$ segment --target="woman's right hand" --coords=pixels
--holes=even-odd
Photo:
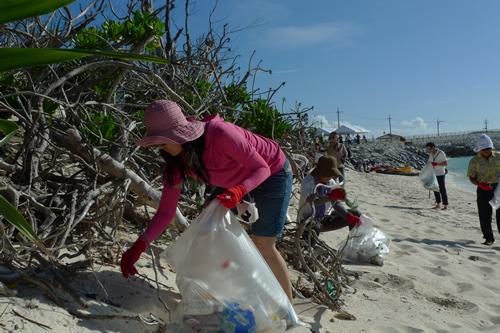
[[[358,227],[363,225],[363,221],[357,216],[353,214],[349,214],[346,218],[347,222],[353,226],[354,227]]]
[[[133,245],[133,246],[123,253],[122,258],[120,263],[123,276],[128,279],[129,275],[133,275],[138,274],[138,272],[134,265],[145,250],[147,248],[147,244],[143,238],[139,238]]]

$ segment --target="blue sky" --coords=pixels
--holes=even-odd
[[[332,130],[337,127],[337,106],[340,110],[340,124],[351,124],[366,128],[376,137],[389,132],[389,116],[392,133],[406,136],[437,133],[438,120],[440,133],[481,130],[487,125],[488,129],[500,129],[500,0],[467,1],[459,0],[363,0],[313,0],[308,2],[292,0],[220,0],[212,20],[226,20],[230,28],[245,27],[259,17],[261,26],[231,35],[231,49],[242,56],[238,62],[242,68],[247,68],[250,55],[256,50],[253,62],[254,67],[261,60],[261,67],[272,70],[272,74],[258,73],[255,86],[265,89],[287,82],[274,97],[279,108],[284,97],[286,109],[298,102],[304,107],[314,107],[309,116],[325,129]],[[206,31],[208,15],[215,1],[199,0],[194,8],[190,29],[194,38],[197,31]],[[176,19],[183,20],[183,8],[178,8],[175,13]],[[184,7],[184,1],[178,1],[178,7]],[[157,9],[164,1],[154,4]]]
[[[309,117],[322,122],[325,129],[337,128],[337,106],[340,110],[340,123],[361,126],[371,131],[375,137],[389,132],[389,115],[392,133],[401,135],[436,134],[438,118],[440,133],[485,129],[485,120],[489,129],[500,129],[500,1],[423,0],[415,1],[384,0],[338,1],[255,0],[251,1],[221,0],[214,18],[226,18],[231,27],[244,26],[258,17],[263,21],[261,26],[235,34],[232,38],[233,47],[242,56],[241,65],[246,67],[249,54],[256,50],[255,60],[262,60],[261,67],[272,70],[273,75],[261,73],[257,76],[257,87],[277,87],[282,81],[287,83],[276,95],[278,106],[282,98],[286,98],[286,106],[293,106],[297,100],[304,106],[315,106]],[[205,6],[212,1],[199,1],[197,16],[203,19],[208,10]]]

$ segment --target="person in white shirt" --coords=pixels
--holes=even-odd
[[[433,142],[429,142],[425,145],[430,154],[429,157],[428,162],[432,164],[436,175],[439,186],[439,192],[434,192],[435,197],[436,201],[436,206],[432,209],[437,209],[441,208],[441,201],[443,204],[442,210],[448,210],[448,198],[445,185],[445,174],[447,173],[446,168],[448,164],[447,159],[445,153],[441,150],[437,149]]]
[[[324,156],[326,151],[325,149],[322,149],[320,144],[318,143],[316,143],[315,146],[315,163],[317,164],[320,157]]]

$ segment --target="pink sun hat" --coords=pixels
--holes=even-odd
[[[159,100],[150,104],[145,111],[144,117],[144,121],[147,131],[147,136],[135,143],[136,146],[149,147],[155,146],[167,143],[183,144],[189,141],[192,141],[200,137],[204,132],[205,123],[195,120],[195,116],[186,117],[180,108],[175,102],[166,100]]]

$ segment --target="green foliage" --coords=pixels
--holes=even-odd
[[[186,90],[186,91],[183,95],[183,99],[189,103],[191,105],[199,105],[201,102],[201,100],[205,100],[209,95],[213,89],[213,85],[209,82],[208,82],[201,80],[194,82],[195,80],[191,78],[189,81],[196,87],[197,94],[196,94],[190,90]]]
[[[37,241],[38,237],[27,221],[24,218],[4,197],[0,195],[0,215],[4,216],[5,219],[10,223],[31,241]]]
[[[147,37],[150,36],[155,36],[155,41],[151,43],[146,46],[146,50],[149,52],[153,52],[155,48],[159,46],[158,42],[161,37],[165,34],[165,24],[156,17],[152,17],[148,11],[144,14],[138,9],[134,14],[133,20],[129,20],[125,22],[124,37],[129,37],[133,41],[128,44],[135,46]]]
[[[24,218],[4,197],[0,195],[0,215],[4,216],[4,218],[30,240],[34,241],[38,239],[38,237],[27,221]],[[0,130],[6,135],[0,142],[0,147],[10,140],[17,131],[19,127],[16,123],[11,121],[7,120],[0,119]]]
[[[27,67],[40,66],[59,63],[93,55],[107,57],[140,61],[147,61],[165,64],[170,64],[170,61],[152,56],[146,55],[127,53],[123,52],[101,51],[94,51],[70,49],[41,49],[19,48],[0,48],[0,59],[3,59],[0,63],[0,72],[12,70]]]
[[[227,98],[227,103],[222,104],[233,109],[245,111],[246,112],[227,110],[224,116],[227,121],[232,122],[259,135],[276,140],[280,140],[284,138],[287,132],[291,129],[291,125],[287,123],[278,110],[265,99],[261,99],[251,100],[251,96],[247,91],[247,86],[236,88],[233,84],[228,86],[224,87],[225,94]],[[216,112],[215,107],[211,113]]]
[[[133,112],[132,116],[140,119],[143,119],[144,118],[144,114],[145,110],[140,110]]]
[[[90,27],[83,30],[84,33],[76,35],[73,39],[75,49],[90,50],[105,50],[109,48],[109,44],[115,43],[125,39],[126,41],[125,46],[130,46],[135,47],[145,39],[150,36],[154,36],[154,42],[147,44],[145,49],[149,52],[153,52],[155,48],[159,46],[158,42],[165,33],[165,24],[156,17],[152,17],[149,12],[143,15],[138,9],[134,14],[133,20],[129,18],[124,22],[116,22],[112,19],[101,24],[100,29],[94,27]],[[93,35],[85,34],[86,33],[94,34]],[[103,37],[98,38],[97,36]]]
[[[31,17],[38,16],[50,13],[60,8],[69,5],[77,0],[46,0],[42,1],[38,0],[37,1],[29,0],[5,0],[0,2],[0,25],[6,23],[24,19]]]
[[[83,30],[84,32],[93,34],[95,35],[83,34],[78,34],[73,38],[73,42],[76,49],[87,50],[102,50],[110,48],[106,41],[108,39],[105,33],[98,29],[94,27],[90,27]],[[103,38],[97,38],[99,37],[93,35],[101,36]]]
[[[82,50],[74,49],[41,49],[19,48],[5,48],[0,48],[0,72],[35,66],[41,66],[60,63],[88,56],[95,55],[99,56],[140,61],[146,61],[165,64],[170,64],[170,61],[152,56],[108,51],[94,51],[86,49]],[[18,0],[0,1],[0,24],[7,23],[35,16],[46,14],[76,1],[74,0],[46,0],[42,1]],[[149,51],[153,50],[159,38],[164,35],[164,24],[157,18],[151,18],[151,14],[138,16],[137,11],[133,23],[141,24],[144,26],[136,26],[130,34],[138,38],[146,36],[148,32],[154,33],[155,38],[155,42],[150,44],[145,48]],[[111,24],[105,26],[110,36],[114,36],[120,31]],[[135,45],[141,41],[136,39],[130,42]]]
[[[153,52],[155,48],[159,46],[159,41],[165,33],[165,24],[156,17],[152,17],[149,12],[143,15],[138,9],[134,14],[133,19],[129,18],[122,23],[111,20],[102,23],[99,28],[91,27],[85,29],[73,38],[74,48],[83,50],[94,51],[107,50],[111,45],[125,40],[124,46],[130,46],[134,47],[141,43],[143,40],[152,36],[154,37],[154,42],[147,44],[145,48],[147,52]],[[94,90],[101,96],[107,95],[112,88],[114,80],[119,71],[117,71],[100,81],[98,85],[94,86]],[[104,74],[109,68],[102,68],[95,74]],[[91,70],[86,73],[92,75]]]
[[[109,92],[112,88],[113,83],[114,79],[118,72],[114,72],[116,73],[107,77],[100,81],[99,84],[93,87],[97,94],[103,96]],[[103,73],[107,70],[104,68],[99,72]]]
[[[14,93],[16,90],[16,88],[21,91],[25,90],[20,84],[20,83],[15,80],[14,75],[9,75],[3,79],[0,79],[0,95],[5,96]],[[15,96],[11,96],[9,97],[3,97],[3,101],[4,101],[11,107],[15,109],[22,108]],[[6,76],[5,73],[0,73],[0,77]]]
[[[245,86],[241,87],[237,90],[234,84],[224,87],[224,91],[227,97],[228,101],[232,102],[232,104],[227,106],[230,106],[234,108],[242,107],[250,101],[251,97],[247,92],[247,87]]]
[[[242,119],[241,126],[247,128],[253,132],[253,133],[277,140],[282,139],[291,127],[291,125],[286,123],[282,118],[278,110],[269,104],[267,100],[261,99],[257,99],[245,108],[252,113],[242,114],[241,120]]]
[[[7,143],[15,134],[19,128],[19,126],[15,122],[7,120],[1,119],[0,120],[0,131],[2,131],[5,135],[5,136],[0,142],[0,147],[1,147]]]
[[[94,126],[89,129],[96,135],[89,135],[88,131],[84,130],[92,144],[96,145],[101,143],[99,139],[102,136],[103,139],[110,141],[116,140],[119,135],[119,127],[115,124],[116,120],[114,117],[101,113],[98,115],[90,117]]]
[[[46,99],[44,99],[43,104],[43,108],[44,112],[51,114],[55,114],[59,104],[50,100]]]

